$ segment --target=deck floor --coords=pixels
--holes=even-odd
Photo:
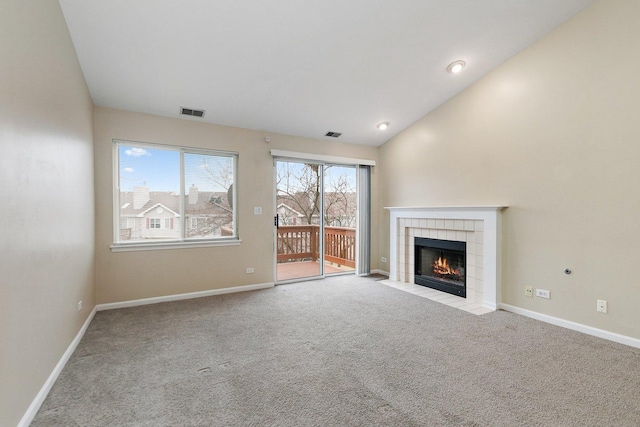
[[[312,277],[320,275],[320,266],[318,261],[299,261],[299,262],[277,263],[277,281],[282,281],[291,280],[299,278]],[[356,270],[352,268],[343,266],[339,267],[331,263],[325,262],[325,274],[352,272]]]

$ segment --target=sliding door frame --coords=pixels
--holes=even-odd
[[[292,283],[304,280],[322,279],[326,277],[324,266],[325,262],[324,249],[325,245],[324,230],[325,226],[324,215],[324,190],[325,168],[332,165],[354,167],[356,172],[356,243],[355,270],[342,273],[333,273],[337,275],[347,274],[366,275],[370,273],[371,212],[371,180],[370,171],[375,162],[361,159],[335,158],[330,156],[318,156],[312,155],[306,156],[302,153],[294,153],[277,150],[271,150],[273,157],[273,214],[275,223],[278,208],[277,195],[277,161],[298,163],[315,164],[322,166],[321,182],[322,194],[320,198],[320,269],[320,275],[316,276],[278,281],[277,274],[278,237],[276,224],[274,223],[273,241],[274,253],[274,284],[281,284]]]

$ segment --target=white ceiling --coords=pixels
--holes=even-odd
[[[180,106],[206,110],[205,118],[195,120],[266,131],[328,140],[327,131],[341,132],[340,141],[378,146],[570,17],[594,0],[180,0],[59,0],[95,105],[178,118]],[[456,76],[444,71],[450,62],[461,59],[469,65]],[[378,131],[375,126],[385,120],[392,124],[386,131]]]

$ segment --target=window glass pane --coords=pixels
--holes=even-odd
[[[118,145],[119,166],[118,164],[120,194],[119,207],[119,241],[171,240],[180,239],[180,152],[176,150],[162,149],[131,145]],[[173,217],[174,228],[161,226],[162,222],[168,219],[170,224]]]
[[[185,232],[185,238],[208,238],[234,235],[233,194],[234,164],[234,158],[229,156],[219,156],[195,153],[184,153],[184,163],[185,185],[184,191],[185,197],[185,213],[187,228]]]

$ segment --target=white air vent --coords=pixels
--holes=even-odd
[[[328,131],[325,136],[327,136],[337,138],[342,135],[340,134],[342,133],[334,132]]]
[[[180,113],[181,115],[185,115],[197,117],[203,117],[205,112],[205,110],[200,110],[187,108],[181,107],[180,109]]]

